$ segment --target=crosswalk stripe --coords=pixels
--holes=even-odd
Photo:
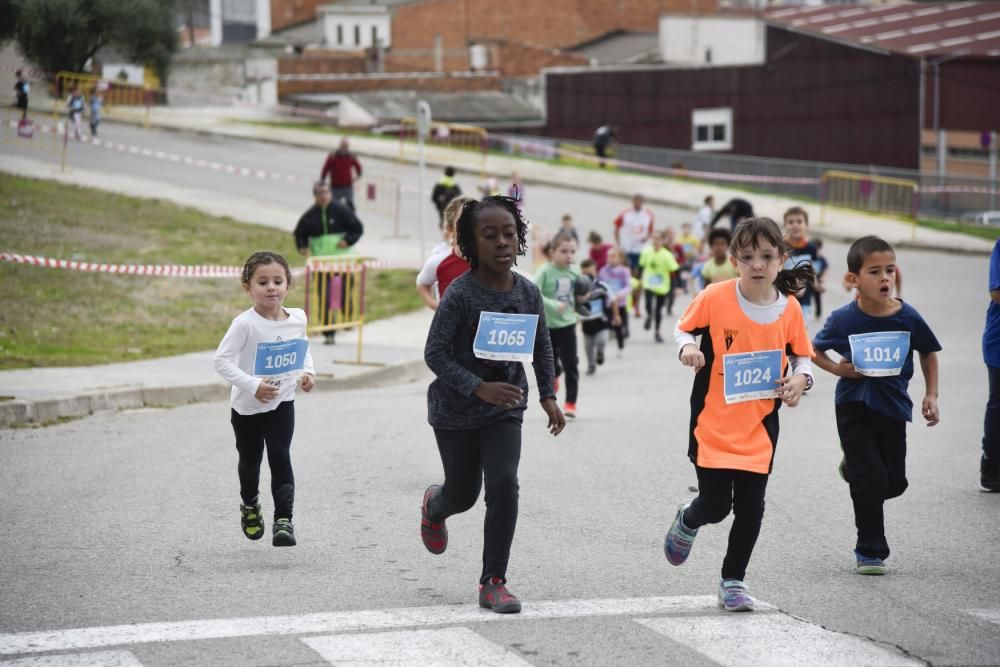
[[[489,641],[466,627],[431,630],[403,630],[390,632],[312,637],[301,639],[329,662],[340,667],[385,667],[419,665],[426,667],[526,667],[530,665],[515,654]]]
[[[967,613],[992,623],[1000,625],[1000,608],[994,608],[992,609],[974,609],[966,610]]]
[[[88,653],[41,656],[34,656],[1,663],[3,667],[143,667],[132,653],[125,651],[104,651]]]
[[[8,655],[117,646],[139,643],[229,638],[263,635],[312,634],[371,630],[495,621],[501,616],[481,609],[473,604],[338,612],[282,616],[151,623],[32,632],[0,634],[0,655]],[[620,615],[650,615],[680,613],[701,613],[715,610],[715,596],[674,596],[619,599],[568,600],[527,602],[518,618],[565,618]]]
[[[799,667],[805,663],[813,667],[839,667],[843,665],[865,665],[871,667],[914,667],[923,663],[886,649],[870,641],[851,635],[834,632],[780,613],[768,613],[752,612],[699,617],[664,617],[635,619],[638,623],[676,642],[689,647],[723,666]]]

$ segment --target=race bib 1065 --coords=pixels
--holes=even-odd
[[[883,377],[899,375],[909,355],[910,343],[910,331],[887,331],[850,335],[849,339],[853,366],[858,372],[869,377]]]
[[[776,382],[782,375],[782,350],[765,351],[723,355],[724,397],[727,404],[762,399],[772,399],[778,396],[778,386]]]
[[[308,341],[304,339],[293,339],[288,341],[262,342],[257,344],[254,371],[254,376],[272,379],[283,376],[289,376],[303,371],[306,354],[308,350]]]
[[[473,346],[474,355],[481,359],[503,361],[532,362],[534,356],[534,345],[538,322],[538,314],[498,313],[485,311],[480,313],[479,323]]]

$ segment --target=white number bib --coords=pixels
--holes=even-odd
[[[477,332],[473,345],[474,356],[481,359],[501,361],[532,362],[534,357],[534,345],[538,322],[538,314],[500,313],[481,311]]]
[[[762,399],[772,399],[778,396],[778,386],[776,382],[782,375],[781,363],[782,355],[781,350],[765,351],[723,355],[724,397],[727,404]]]
[[[910,342],[910,332],[904,331],[889,331],[850,335],[849,339],[851,350],[852,362],[856,370],[863,375],[870,377],[898,376],[909,356]]]

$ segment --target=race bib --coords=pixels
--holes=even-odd
[[[852,361],[856,370],[863,375],[870,377],[882,377],[899,375],[908,357],[910,345],[910,332],[904,331],[889,331],[850,335],[849,339],[851,350]]]
[[[534,345],[538,322],[538,314],[498,313],[485,311],[480,313],[478,328],[473,344],[474,355],[481,359],[499,361],[532,362],[534,357]]]
[[[772,399],[778,397],[778,386],[776,382],[782,375],[781,363],[782,354],[780,350],[765,351],[723,355],[724,397],[727,404],[762,399]]]
[[[296,376],[303,370],[305,359],[308,349],[308,341],[304,339],[293,339],[288,341],[262,342],[257,344],[254,371],[256,377],[267,378],[270,382]]]
[[[646,279],[646,285],[650,287],[658,287],[664,284],[664,276],[660,274],[649,274]]]
[[[599,316],[603,314],[604,310],[604,301],[601,297],[597,299],[593,299],[588,302],[589,310],[591,316]]]

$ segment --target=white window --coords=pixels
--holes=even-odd
[[[696,109],[692,111],[692,150],[698,151],[703,150],[708,151],[712,150],[727,151],[733,148],[733,125],[731,108],[713,108],[711,109]]]

